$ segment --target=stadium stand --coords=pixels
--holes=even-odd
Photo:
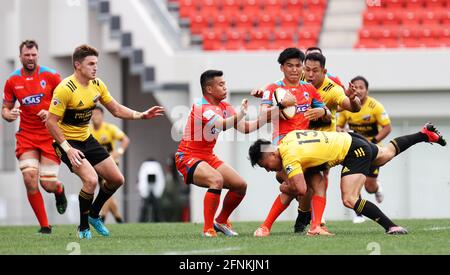
[[[363,24],[359,32],[359,38],[354,47],[357,48],[415,48],[424,47],[428,48],[441,47],[450,47],[450,0],[379,0],[378,5],[368,4],[362,15],[363,19]]]
[[[203,41],[202,48],[207,51],[222,50],[255,50],[278,49],[294,45],[304,48],[317,45],[322,27],[324,16],[328,2],[327,0],[170,0],[169,5],[178,7],[178,14],[181,20],[187,20],[190,31],[193,36],[199,36],[201,41]]]

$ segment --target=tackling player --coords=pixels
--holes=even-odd
[[[248,108],[247,99],[243,99],[239,113],[235,111],[233,107],[224,101],[227,96],[227,90],[222,71],[214,70],[208,70],[202,73],[200,80],[203,96],[200,100],[193,105],[182,138],[175,156],[177,169],[182,175],[186,184],[191,184],[208,189],[204,198],[204,222],[203,235],[207,237],[217,237],[216,232],[221,232],[228,236],[235,236],[239,234],[233,230],[228,218],[241,202],[246,193],[247,185],[243,178],[231,167],[218,158],[213,152],[219,133],[233,127],[242,133],[248,133],[258,129],[265,123],[264,114],[254,121],[243,121]],[[224,199],[222,209],[218,216],[214,219],[217,210],[220,202],[220,195],[223,188],[229,189]],[[295,101],[289,102],[286,98],[285,106],[294,105]],[[273,107],[278,110],[277,106]]]
[[[283,190],[290,195],[290,200],[299,195],[305,195],[307,190],[303,171],[309,168],[324,165],[331,167],[342,163],[341,180],[340,187],[344,206],[375,221],[383,227],[387,234],[408,234],[405,229],[395,224],[375,205],[369,201],[359,198],[360,191],[365,181],[371,165],[382,166],[399,154],[415,144],[422,142],[438,143],[442,146],[446,146],[446,141],[431,123],[427,123],[420,132],[413,134],[399,137],[394,139],[385,147],[380,147],[370,142],[359,134],[353,133],[324,132],[311,130],[290,132],[277,147],[267,140],[257,140],[249,149],[249,156],[252,166],[257,164],[269,171],[282,172],[290,190]],[[318,231],[314,227],[312,232],[308,231],[307,235],[332,235],[318,226]],[[317,192],[325,192],[326,186],[319,185],[322,190],[313,190]],[[323,212],[317,214],[319,221]]]

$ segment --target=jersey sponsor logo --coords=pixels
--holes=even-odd
[[[34,79],[33,77],[28,77],[27,76],[26,81],[30,81]]]
[[[208,110],[203,113],[203,117],[208,120],[209,120],[217,114],[215,112],[211,110]]]
[[[363,115],[363,120],[366,121],[370,121],[371,117],[371,115],[365,115],[364,117]]]
[[[41,103],[41,100],[44,95],[42,92],[41,94],[33,95],[26,97],[22,99],[22,103],[20,103],[24,106],[37,105]]]
[[[59,99],[55,98],[53,101],[53,105],[56,105],[54,106],[61,104],[61,101]]]
[[[22,89],[24,89],[24,86],[15,86],[14,88],[17,90]]]
[[[40,84],[43,89],[45,89],[46,85],[46,81],[44,80],[43,79],[40,83]]]
[[[307,111],[307,109],[311,106],[308,104],[303,104],[301,105],[297,105],[296,108],[296,113],[303,113]]]
[[[293,167],[291,165],[287,165],[285,169],[286,170],[286,174],[288,175],[293,171]]]

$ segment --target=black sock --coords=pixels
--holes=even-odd
[[[94,194],[89,194],[82,190],[80,190],[79,197],[80,221],[80,231],[82,231],[89,228],[88,219],[89,212],[93,201],[93,198]]]
[[[105,184],[101,184],[99,192],[90,210],[90,214],[89,214],[91,217],[96,219],[99,218],[99,214],[105,202],[113,195],[116,190],[112,190]]]
[[[396,226],[378,207],[369,201],[358,199],[354,207],[354,209],[357,214],[361,214],[373,220],[379,224],[387,231],[388,231],[390,227]]]
[[[311,212],[310,210],[306,211],[301,210],[299,206],[298,210],[298,214],[297,221],[304,225],[308,225],[310,223],[311,219]]]
[[[428,141],[428,139],[427,135],[420,132],[414,134],[398,137],[390,141],[394,146],[396,150],[396,155],[397,155],[406,150],[413,145],[414,145],[420,142],[424,142]]]

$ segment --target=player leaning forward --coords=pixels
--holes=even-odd
[[[375,221],[383,227],[388,234],[406,234],[407,230],[395,224],[374,204],[359,197],[360,191],[365,181],[371,165],[383,166],[399,154],[415,144],[423,142],[437,143],[445,147],[446,142],[433,124],[427,123],[420,132],[395,138],[385,147],[380,147],[370,142],[364,137],[355,133],[345,133],[314,131],[315,130],[292,131],[284,138],[278,147],[265,140],[258,140],[249,148],[249,154],[252,166],[258,165],[269,171],[284,171],[283,176],[290,189],[283,190],[291,195],[291,200],[298,195],[303,196],[306,192],[306,185],[303,173],[306,169],[321,165],[334,166],[342,163],[341,180],[340,186],[342,197],[342,202],[347,208],[354,209],[357,214],[361,214]],[[314,188],[320,188],[319,192],[325,192],[326,186],[319,185]],[[323,210],[317,217],[320,222]]]
[[[226,102],[227,90],[222,71],[214,70],[208,70],[202,73],[200,80],[203,97],[193,105],[176,156],[176,167],[183,176],[185,184],[193,184],[207,189],[204,199],[204,223],[203,234],[207,237],[217,237],[216,231],[221,232],[228,236],[234,236],[238,235],[233,229],[228,219],[231,214],[238,206],[245,196],[247,185],[243,178],[231,167],[218,158],[213,152],[219,133],[233,127],[243,133],[248,133],[256,130],[267,122],[265,118],[274,110],[278,111],[279,105],[268,108],[256,120],[248,121],[244,120],[248,106],[247,100],[243,99],[239,112]],[[295,105],[295,98],[290,94],[283,98],[281,103],[283,107]],[[220,195],[223,188],[229,190],[224,198],[222,210],[214,220],[220,201]]]
[[[81,45],[74,50],[73,57],[74,74],[63,80],[55,90],[53,96],[49,111],[49,116],[46,125],[56,142],[53,145],[57,154],[73,173],[77,174],[80,178],[83,186],[79,194],[80,220],[79,231],[79,237],[88,239],[92,238],[89,226],[90,223],[100,235],[109,236],[109,232],[99,217],[99,213],[103,205],[124,182],[124,178],[113,159],[107,152],[92,136],[89,131],[89,122],[93,111],[98,101],[116,117],[124,119],[149,119],[163,115],[163,107],[155,106],[142,113],[130,109],[120,104],[112,98],[106,86],[100,79],[96,78],[98,59],[98,50],[88,45]],[[93,197],[98,180],[98,175],[105,179],[105,183],[101,186],[95,201]]]

